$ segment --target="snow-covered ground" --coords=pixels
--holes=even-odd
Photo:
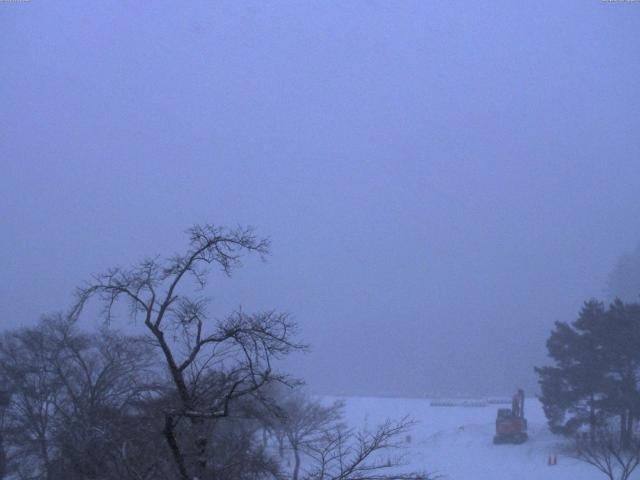
[[[412,469],[436,473],[449,480],[538,480],[542,479],[583,480],[595,480],[605,478],[593,468],[561,454],[559,439],[548,431],[542,408],[537,400],[528,398],[525,403],[525,411],[529,424],[529,441],[521,445],[496,445],[492,443],[495,427],[495,417],[498,404],[485,407],[431,407],[429,399],[350,397],[343,399],[347,402],[345,411],[348,422],[354,427],[374,426],[388,418],[398,418],[407,414],[419,422],[411,433],[408,453]],[[548,456],[557,455],[557,466],[548,466]]]

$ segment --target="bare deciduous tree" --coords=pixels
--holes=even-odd
[[[317,441],[308,443],[305,447],[306,452],[312,459],[312,464],[303,480],[429,480],[434,478],[423,472],[406,472],[400,467],[407,466],[403,452],[404,446],[401,440],[415,423],[406,417],[397,421],[387,420],[371,432],[348,429],[341,425],[337,425],[333,429],[325,431]]]
[[[610,480],[628,480],[640,463],[640,441],[631,438],[628,445],[624,445],[616,433],[603,430],[590,437],[582,436],[576,437],[575,443],[568,453],[572,457],[588,464],[600,471]]]
[[[53,332],[56,347],[48,363],[62,384],[56,400],[56,446],[60,458],[83,478],[103,478],[106,472],[121,471],[120,478],[138,478],[134,464],[140,463],[126,454],[127,446],[130,450],[137,442],[133,440],[144,436],[149,430],[141,427],[138,417],[138,406],[149,396],[155,394],[157,387],[151,368],[155,358],[149,346],[140,338],[123,336],[115,332],[106,330],[97,335],[84,334],[77,331],[69,320],[61,322]],[[136,423],[139,429],[137,433],[128,428],[128,423]],[[64,476],[71,478],[68,470]]]
[[[329,405],[323,405],[320,401],[313,399],[303,391],[294,390],[276,392],[277,398],[274,407],[269,410],[268,414],[262,417],[263,422],[279,441],[286,440],[294,456],[294,463],[292,475],[292,480],[298,480],[303,455],[307,448],[318,442],[324,432],[335,428],[341,424],[344,402],[336,401]]]
[[[13,445],[11,457],[18,474],[22,476],[31,476],[49,479],[53,478],[51,462],[51,444],[56,397],[60,389],[60,383],[50,368],[46,368],[48,355],[51,349],[50,339],[45,332],[35,329],[25,329],[5,333],[0,341],[0,370],[4,384],[10,394],[10,401],[5,412],[4,438]]]
[[[9,390],[9,399],[3,431],[11,448],[11,461],[19,478],[118,479],[142,480],[138,476],[122,472],[132,467],[155,462],[149,457],[132,459],[118,454],[133,444],[149,444],[149,429],[141,428],[137,406],[154,387],[146,376],[153,358],[150,349],[137,338],[121,336],[114,332],[104,332],[92,335],[80,332],[70,320],[58,315],[43,319],[36,327],[5,333],[0,343],[0,374]],[[129,428],[130,424],[138,427],[134,430]]]
[[[78,301],[71,314],[75,319],[89,298],[96,296],[103,301],[105,317],[109,321],[114,306],[121,300],[128,304],[132,316],[141,315],[147,330],[162,353],[166,367],[175,388],[176,402],[165,414],[164,436],[181,478],[188,480],[206,477],[209,459],[216,454],[210,451],[207,422],[229,416],[230,406],[233,401],[256,392],[272,381],[286,381],[286,377],[272,372],[271,360],[304,347],[292,339],[297,325],[285,314],[269,311],[251,314],[238,310],[222,320],[212,320],[207,310],[208,301],[199,294],[208,282],[209,266],[218,266],[227,276],[239,265],[242,254],[255,253],[264,258],[270,248],[268,240],[259,238],[248,228],[227,229],[208,225],[196,226],[189,230],[189,246],[184,254],[175,255],[165,260],[147,259],[127,269],[113,269],[98,275],[77,293]],[[176,436],[176,429],[186,419],[190,425],[189,446]],[[217,380],[211,389],[207,380],[210,372],[217,372]]]

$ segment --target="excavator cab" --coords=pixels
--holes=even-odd
[[[524,416],[524,393],[522,389],[518,389],[517,393],[513,396],[511,409],[499,409],[497,413],[496,422],[496,433],[493,439],[493,444],[503,444],[507,443],[518,444],[524,443],[528,439],[527,430],[527,422]]]

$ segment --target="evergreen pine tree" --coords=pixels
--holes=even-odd
[[[631,444],[635,424],[640,420],[640,304],[626,304],[617,298],[606,310],[601,302],[591,300],[585,303],[577,319],[570,324],[557,322],[547,342],[548,355],[554,360],[554,366],[536,368],[542,393],[540,398],[551,430],[555,433],[571,434],[586,425],[593,437],[597,428],[605,423],[609,427],[615,426],[619,429],[621,445],[626,446]]]
[[[577,320],[569,324],[558,321],[547,342],[547,347],[550,357],[555,361],[555,366],[536,368],[542,393],[540,398],[551,430],[556,433],[571,434],[584,425],[588,425],[592,434],[602,418],[606,415],[602,407],[602,393],[607,383],[607,369],[603,359],[603,349],[601,338],[606,328],[606,314],[603,304],[595,300],[591,300],[585,303]]]

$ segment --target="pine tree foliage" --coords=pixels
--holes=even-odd
[[[640,417],[640,392],[638,383],[640,368],[640,305],[624,303],[617,299],[606,309],[602,302],[593,299],[586,302],[573,323],[557,322],[547,342],[547,350],[555,365],[536,368],[542,393],[540,398],[552,432],[570,435],[586,428],[593,438],[599,428],[616,423],[623,445],[630,442],[634,426]]]

